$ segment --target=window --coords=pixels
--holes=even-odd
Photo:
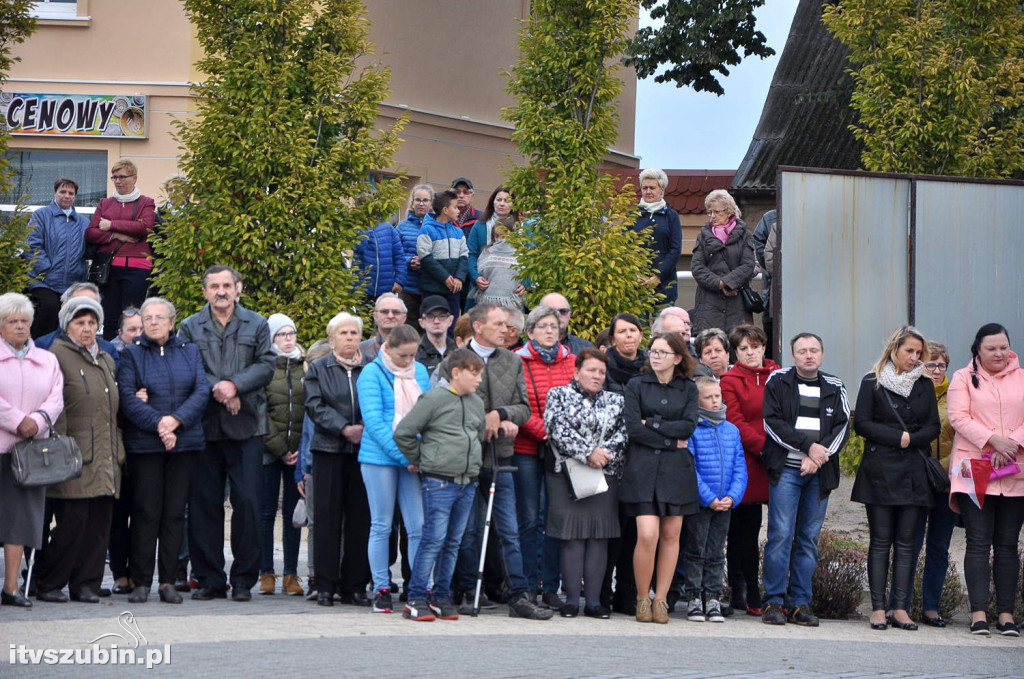
[[[32,14],[38,18],[66,18],[77,16],[77,0],[37,0],[33,3]]]
[[[107,194],[107,153],[103,151],[88,152],[82,151],[12,150],[5,154],[14,173],[11,192],[0,194],[0,204],[14,205],[20,196],[27,195],[29,205],[46,206],[53,200],[53,182],[59,177],[69,177],[79,184],[75,207],[95,207]]]

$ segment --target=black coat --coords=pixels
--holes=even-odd
[[[907,398],[878,386],[875,376],[870,374],[863,378],[857,400],[854,421],[854,430],[865,439],[864,452],[852,492],[852,500],[867,504],[932,506],[935,500],[927,479],[924,459],[919,451],[930,454],[932,442],[939,436],[941,426],[933,384],[930,378],[923,376],[918,379]],[[910,445],[906,448],[900,448],[900,441],[904,428],[886,397],[886,393],[897,408],[910,436]]]
[[[305,404],[306,412],[314,424],[314,432],[310,446],[310,451],[333,453],[358,454],[359,448],[343,436],[342,431],[346,426],[363,424],[355,384],[364,365],[349,368],[339,364],[333,353],[312,362],[304,378]]]
[[[699,500],[694,462],[690,450],[677,447],[677,440],[690,438],[695,428],[698,417],[698,390],[690,378],[676,378],[667,384],[661,384],[653,373],[645,373],[630,380],[625,389],[624,416],[629,440],[629,444],[620,492],[620,501],[626,503],[653,502],[656,496],[658,502],[680,505],[696,504]]]
[[[630,380],[639,375],[647,359],[646,350],[639,348],[635,359],[631,360],[621,356],[614,347],[609,347],[606,351],[608,363],[605,388],[615,393],[624,394],[626,385]]]

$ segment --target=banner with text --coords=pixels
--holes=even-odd
[[[11,135],[119,137],[142,139],[147,137],[147,97],[143,95],[106,95],[2,92],[0,96],[0,109],[3,113],[3,122]]]

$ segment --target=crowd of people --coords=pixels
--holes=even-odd
[[[550,291],[528,310],[507,234],[519,224],[510,192],[499,186],[481,216],[472,208],[472,182],[458,177],[451,190],[412,189],[406,221],[367,232],[361,250],[375,253],[362,278],[374,298],[373,333],[355,313],[339,311],[308,350],[297,344],[299,324],[280,312],[265,318],[240,304],[245,282],[231,266],[214,265],[201,275],[205,307],[179,322],[173,302],[145,292],[154,202],[135,191],[135,167],[124,160],[112,168],[116,191],[87,227],[73,208],[74,181],[57,180],[53,205],[37,214],[29,254],[39,251],[30,294],[0,294],[0,536],[6,560],[2,605],[98,601],[115,593],[144,604],[156,578],[159,601],[251,600],[252,591],[304,595],[324,607],[340,602],[421,621],[457,619],[461,611],[507,604],[509,616],[538,620],[583,615],[604,620],[616,612],[664,625],[681,601],[687,621],[720,623],[733,614],[759,615],[765,624],[817,625],[811,586],[829,496],[839,485],[839,455],[851,432],[851,406],[843,381],[823,370],[825,343],[810,331],[791,338],[788,368],[764,357],[770,341],[739,299],[759,255],[729,194],[713,191],[693,264],[700,291],[693,325],[688,311],[668,304],[647,322],[627,312],[616,315],[594,345],[571,333],[572,308],[561,291]],[[957,514],[968,535],[964,565],[974,634],[988,634],[989,581],[995,583],[998,634],[1018,635],[1013,613],[1020,564],[1016,549],[1024,518],[1024,475],[1017,464],[1024,439],[1024,375],[1004,327],[988,323],[977,331],[970,363],[948,379],[949,352],[908,325],[895,331],[858,389],[853,427],[866,441],[851,499],[865,505],[870,533],[868,567],[873,629],[917,629],[909,614],[915,561],[926,541],[922,623],[944,628],[938,605]],[[665,173],[644,170],[636,227],[653,230],[651,285],[673,299],[680,233],[678,215],[664,204]],[[50,428],[77,441],[83,460],[82,475],[45,488],[18,485],[9,453],[18,441],[49,436]],[[83,280],[85,242],[110,250],[103,286]],[[38,552],[35,576],[27,592],[19,573],[25,548]],[[225,492],[231,503],[231,567],[224,570]],[[283,570],[275,572],[274,539],[278,511],[282,518]],[[301,527],[307,527],[307,580],[299,578]],[[763,558],[758,545],[766,504],[768,521]],[[107,556],[115,587],[102,587]]]

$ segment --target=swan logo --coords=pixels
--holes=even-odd
[[[11,665],[19,664],[34,665],[143,665],[148,669],[161,665],[171,665],[171,645],[151,646],[149,640],[141,631],[134,615],[129,611],[124,611],[115,618],[121,631],[117,631],[99,635],[89,642],[85,648],[67,649],[35,649],[17,644],[9,644],[9,661]]]

